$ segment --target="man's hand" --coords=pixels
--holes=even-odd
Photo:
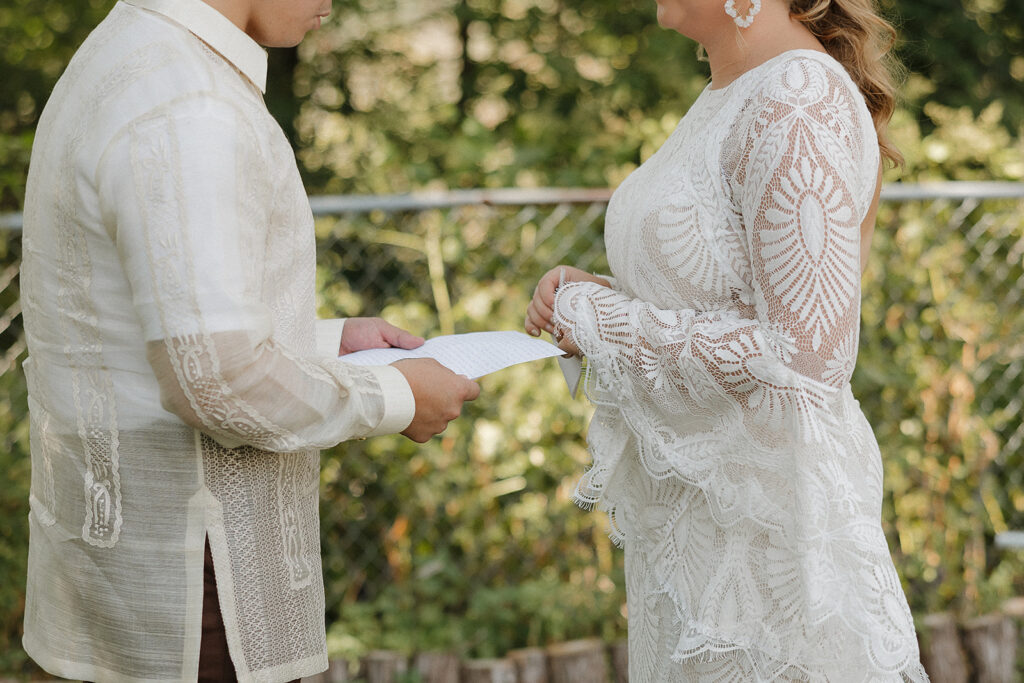
[[[344,324],[339,351],[339,356],[367,349],[386,348],[396,347],[406,349],[413,349],[423,345],[425,339],[413,335],[379,318],[356,317],[347,319]]]
[[[445,430],[449,422],[459,417],[464,402],[476,399],[480,392],[479,384],[461,375],[456,374],[433,359],[404,359],[391,364],[404,375],[409,384],[415,399],[415,412],[412,422],[401,434],[421,444]]]

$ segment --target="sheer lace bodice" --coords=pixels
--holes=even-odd
[[[911,617],[880,526],[881,464],[877,444],[848,387],[857,354],[860,286],[860,227],[874,196],[879,156],[873,124],[857,88],[838,64],[824,54],[795,50],[768,61],[722,90],[706,89],[663,146],[615,191],[606,218],[606,244],[615,287],[573,282],[558,290],[555,321],[568,329],[589,362],[587,393],[598,407],[588,436],[595,463],[578,485],[578,499],[609,510],[614,538],[626,544],[632,681],[771,680],[869,681],[927,679],[920,667]]]

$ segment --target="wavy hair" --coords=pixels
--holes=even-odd
[[[808,28],[831,56],[843,65],[864,96],[875,126],[883,158],[895,165],[903,164],[903,157],[887,137],[887,127],[896,105],[896,80],[903,71],[890,52],[897,36],[894,27],[876,12],[873,0],[789,0],[790,15]]]

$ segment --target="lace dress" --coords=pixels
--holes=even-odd
[[[858,89],[839,64],[823,53],[793,50],[770,60],[720,90],[706,89],[662,147],[617,189],[608,207],[605,242],[614,279],[611,290],[592,283],[568,283],[556,293],[555,317],[588,358],[587,393],[597,407],[588,438],[594,463],[578,485],[577,499],[609,511],[613,538],[625,545],[631,681],[925,681],[910,613],[881,528],[882,472],[879,448],[849,386],[858,348],[860,281],[860,227],[873,199],[879,161],[876,132]]]

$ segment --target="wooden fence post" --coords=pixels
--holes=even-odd
[[[303,683],[348,683],[349,679],[348,661],[343,659],[338,660],[330,660],[328,670],[319,674],[301,679]]]
[[[349,663],[347,659],[329,660],[329,667],[327,671],[321,674],[323,683],[346,683],[350,680],[349,669]]]
[[[922,663],[933,683],[967,683],[968,679],[967,659],[963,650],[955,615],[949,612],[927,614],[921,621],[921,649]]]
[[[1011,618],[1016,626],[1017,634],[1017,657],[1016,668],[1019,679],[1024,679],[1024,641],[1024,609],[1024,595],[1008,599],[1002,604],[1002,612]]]
[[[413,669],[420,674],[423,683],[459,683],[459,676],[460,664],[458,656],[451,652],[428,651],[415,654],[413,662]]]
[[[1016,662],[1016,627],[1011,618],[1000,613],[995,613],[972,619],[965,624],[965,640],[971,659],[977,683],[1014,683]]]
[[[628,683],[629,679],[628,672],[628,641],[622,640],[611,644],[610,649],[612,662],[615,678],[615,683]]]
[[[362,674],[368,683],[396,683],[398,675],[408,672],[408,658],[399,652],[384,650],[376,650],[366,654],[362,661]]]
[[[541,648],[523,648],[510,651],[507,656],[515,663],[518,674],[518,683],[548,683],[548,664],[546,652]]]
[[[510,659],[476,659],[464,661],[461,668],[462,678],[462,683],[517,683],[516,665]]]
[[[606,683],[608,675],[604,643],[597,639],[585,639],[552,645],[547,648],[551,683]]]

